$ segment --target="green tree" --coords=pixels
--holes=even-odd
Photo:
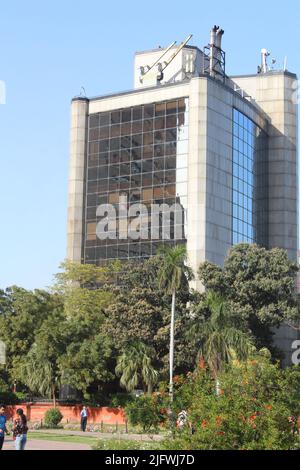
[[[61,265],[62,271],[56,275],[56,283],[53,290],[61,294],[64,300],[65,319],[64,323],[65,335],[65,347],[57,359],[58,368],[62,384],[71,385],[82,394],[88,400],[93,390],[101,391],[105,383],[115,379],[114,370],[114,361],[112,357],[111,339],[103,332],[103,325],[105,318],[105,309],[111,304],[114,294],[113,281],[119,268],[117,263],[101,268],[94,265],[84,265],[67,261]]]
[[[116,369],[116,373],[120,378],[120,385],[130,392],[134,390],[140,382],[143,386],[143,388],[147,387],[149,395],[150,393],[151,395],[153,387],[157,381],[158,373],[152,365],[152,359],[154,351],[141,342],[135,342],[127,346],[127,347],[122,354],[118,357]]]
[[[16,380],[22,383],[22,375],[18,371],[23,358],[27,355],[35,341],[35,336],[44,321],[53,315],[58,314],[63,311],[63,300],[61,295],[52,293],[42,290],[29,291],[16,286],[5,290],[4,298],[2,294],[3,301],[0,307],[0,340],[4,341],[6,345],[6,368],[12,382]]]
[[[207,362],[216,382],[216,391],[219,395],[219,374],[225,364],[230,363],[234,358],[242,361],[246,360],[253,349],[249,335],[239,329],[236,316],[232,314],[229,306],[221,296],[213,291],[208,291],[206,298],[206,303],[209,313],[209,317],[204,319],[203,322],[195,321],[190,330],[190,337],[199,344],[199,355]]]
[[[103,316],[103,309],[108,306],[112,298],[111,287],[105,289],[104,285],[115,279],[115,273],[119,268],[119,264],[114,264],[109,267],[100,267],[90,264],[83,264],[66,261],[60,265],[62,271],[55,276],[56,281],[53,290],[61,295],[64,301],[64,308],[67,319],[79,319],[81,322],[85,317],[89,323],[92,316],[95,320],[98,316]]]
[[[186,247],[183,245],[178,245],[173,248],[167,246],[163,247],[159,250],[159,254],[162,256],[163,262],[158,274],[158,281],[160,289],[165,289],[167,293],[172,295],[170,329],[170,356],[169,363],[170,371],[169,369],[170,377],[169,390],[171,403],[173,400],[173,384],[174,362],[174,339],[175,317],[176,291],[178,291],[182,283],[186,283],[192,277],[190,268],[187,265],[187,258]]]
[[[157,280],[159,271],[163,263],[162,256],[155,256],[147,260],[137,263],[131,262],[124,264],[123,270],[119,273],[119,285],[114,287],[114,300],[105,310],[105,317],[104,330],[107,336],[112,338],[116,356],[120,355],[129,343],[141,341],[146,345],[155,350],[153,366],[159,371],[160,379],[165,380],[169,372],[170,315],[169,310],[171,295],[164,289],[159,288]],[[197,351],[195,345],[191,345],[184,334],[188,327],[190,321],[187,303],[192,297],[189,291],[188,283],[184,282],[180,286],[176,296],[175,336],[174,340],[176,352],[174,367],[176,373],[181,373],[191,369],[194,365]]]
[[[47,397],[53,399],[53,406],[56,407],[56,394],[60,384],[59,377],[58,377],[51,361],[41,353],[35,344],[22,362],[22,379],[25,384],[32,393],[36,393],[43,397]]]
[[[44,321],[35,336],[35,341],[28,354],[24,357],[20,359],[19,367],[16,371],[18,377],[20,381],[22,380],[32,393],[37,393],[42,396],[46,396],[53,399],[54,407],[56,406],[56,398],[61,382],[61,372],[59,368],[59,359],[65,351],[66,345],[67,331],[64,314],[61,312],[57,312]]]
[[[269,250],[255,245],[241,244],[233,247],[225,260],[223,268],[208,262],[203,263],[198,270],[199,277],[206,289],[212,290],[224,297],[241,322],[241,329],[250,330],[255,339],[256,344],[259,349],[265,346],[272,348],[272,328],[278,327],[285,322],[292,323],[299,317],[295,291],[295,277],[298,270],[297,265],[289,260],[287,254],[284,250],[276,248]]]
[[[114,380],[115,377],[113,367],[111,340],[103,334],[97,332],[97,327],[96,330],[92,330],[89,337],[86,335],[73,335],[69,337],[68,344],[66,348],[66,352],[58,359],[62,385],[66,384],[70,385],[82,393],[85,399],[91,400],[91,390],[96,390],[99,392],[103,390],[104,385]]]

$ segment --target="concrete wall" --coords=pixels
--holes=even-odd
[[[203,67],[203,53],[198,48],[190,46],[191,47],[184,47],[165,69],[163,74],[163,78],[160,83],[162,84],[169,83],[179,82],[190,76],[198,76]],[[134,66],[134,88],[136,89],[144,87],[157,85],[157,77],[158,69],[156,65],[145,77],[141,83],[140,67],[151,66],[163,55],[167,48],[162,48],[148,51],[135,53]],[[161,64],[169,60],[179,47],[179,45],[175,45],[160,60]],[[194,71],[190,72],[191,61]]]
[[[87,407],[88,413],[88,423],[93,424],[100,423],[113,425],[120,424],[125,424],[126,420],[124,410],[120,408],[98,407]],[[27,417],[30,422],[39,422],[44,421],[46,411],[54,407],[52,403],[24,403],[17,405],[8,407],[6,413],[9,420],[14,417],[18,408],[22,408]],[[62,423],[80,423],[80,413],[83,407],[79,405],[59,405],[58,408],[61,412],[63,416]]]

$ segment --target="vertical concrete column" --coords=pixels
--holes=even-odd
[[[88,99],[84,98],[77,98],[72,101],[71,110],[71,130],[70,153],[69,183],[68,198],[68,211],[67,234],[67,259],[74,262],[82,262],[82,247],[83,225],[84,192],[85,160],[87,140],[87,123],[89,103]]]
[[[207,79],[203,78],[193,78],[190,83],[189,106],[189,145],[188,168],[188,231],[187,250],[189,263],[196,276],[200,263],[205,260],[205,223],[206,213],[205,209],[206,205],[206,167],[207,133]],[[191,287],[199,289],[203,288],[199,281],[196,279],[191,283]]]

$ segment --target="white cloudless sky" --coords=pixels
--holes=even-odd
[[[26,1],[0,2],[0,80],[5,81],[7,94],[5,105],[0,105],[0,213],[1,221],[0,244],[0,289],[15,284],[30,289],[49,286],[66,252],[66,235],[70,102],[72,97],[79,94],[83,85],[88,96],[93,96],[131,89],[133,85],[133,56],[135,51],[169,45],[174,39],[179,43],[190,33],[194,35],[191,43],[201,48],[209,42],[209,33],[212,26],[218,23],[225,31],[223,46],[227,54],[227,74],[255,74],[260,60],[261,47],[269,48],[280,66],[288,55],[288,69],[296,74],[300,71],[299,36],[300,2],[287,0],[283,2],[253,0],[247,3],[233,0],[208,2],[198,0],[182,1],[105,1],[87,0],[83,2],[74,0]]]

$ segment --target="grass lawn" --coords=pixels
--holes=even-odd
[[[64,442],[84,444],[90,445],[91,449],[100,450],[150,450],[159,449],[159,443],[151,442],[147,441],[143,441],[119,439],[103,438],[101,439],[89,436],[80,436],[57,434],[42,432],[41,433],[37,432],[32,433],[28,432],[28,440],[39,440]]]
[[[36,432],[32,433],[28,432],[28,439],[31,440],[43,440],[52,441],[67,442],[76,443],[87,444],[91,446],[94,446],[99,440],[100,439],[88,436],[77,436],[67,435],[47,433],[40,433]]]

